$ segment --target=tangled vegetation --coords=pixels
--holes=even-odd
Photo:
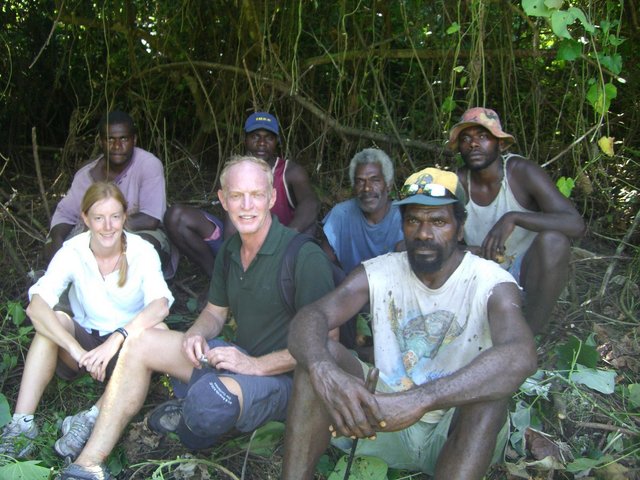
[[[374,144],[390,153],[400,179],[417,168],[433,164],[453,170],[458,160],[442,150],[446,131],[468,106],[487,105],[500,113],[505,129],[516,136],[514,150],[538,162],[574,202],[588,225],[588,235],[574,246],[569,284],[554,314],[550,333],[538,339],[539,370],[512,399],[512,431],[506,464],[492,469],[489,478],[640,478],[640,289],[639,206],[640,166],[639,9],[637,0],[435,0],[364,1],[172,0],[6,0],[0,8],[0,269],[0,425],[8,421],[33,329],[25,315],[26,293],[36,271],[45,267],[41,254],[51,214],[78,166],[97,154],[95,124],[105,110],[116,107],[130,112],[138,124],[138,144],[164,159],[169,201],[209,205],[222,161],[241,148],[241,128],[247,113],[259,108],[275,113],[283,124],[282,149],[307,168],[325,210],[349,195],[345,167],[354,152]],[[193,457],[172,439],[158,439],[135,423],[110,458],[110,468],[122,478],[278,478],[283,425],[271,424],[251,436],[232,440]],[[38,413],[42,432],[35,457],[24,463],[0,456],[0,478],[48,478],[62,465],[51,449],[59,424],[68,411],[82,408],[102,393],[94,382],[80,380],[72,383],[56,380],[48,387]],[[171,319],[175,328],[184,328],[194,317],[195,293],[205,282],[185,260],[172,286],[178,297]],[[388,469],[375,459],[361,459],[350,478],[426,478]],[[340,479],[345,458],[331,451],[318,468],[318,478]],[[168,394],[160,376],[148,400],[150,407]]]

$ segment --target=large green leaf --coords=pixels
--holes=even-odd
[[[565,370],[570,369],[574,362],[592,368],[596,366],[600,356],[595,348],[583,342],[575,336],[570,336],[565,343],[561,344],[556,347],[556,353],[558,357],[558,369]]]
[[[567,39],[571,39],[572,38],[567,28],[569,25],[573,24],[576,18],[573,14],[568,11],[554,11],[551,15],[551,23],[552,29],[556,36]]]
[[[518,401],[515,411],[510,413],[510,419],[513,427],[512,432],[509,438],[509,441],[513,448],[522,455],[525,453],[524,448],[524,435],[526,430],[531,424],[531,407],[524,402]]]
[[[544,2],[545,6],[546,6],[551,9],[559,9],[563,6],[564,2],[564,0],[545,0]]]
[[[613,461],[612,457],[608,455],[604,455],[598,459],[584,458],[579,458],[572,462],[567,465],[566,470],[569,472],[574,473],[589,470],[600,465]]]
[[[256,430],[248,442],[241,444],[241,447],[245,449],[250,449],[251,453],[263,456],[269,456],[273,454],[275,450],[280,444],[284,435],[285,425],[281,422],[271,421]]]
[[[603,114],[608,111],[611,103],[611,100],[617,97],[617,88],[611,83],[606,83],[603,90],[599,83],[594,83],[587,92],[586,97],[589,102],[598,113]]]
[[[616,75],[620,73],[622,69],[622,56],[618,53],[611,55],[602,55],[598,54],[598,59],[601,65]]]
[[[572,7],[567,10],[575,19],[579,20],[583,27],[587,32],[592,33],[595,31],[595,27],[587,20],[586,16],[582,10],[576,7]]]
[[[582,52],[582,45],[578,42],[574,40],[570,39],[566,39],[561,42],[557,52],[556,58],[559,60],[573,61],[577,58],[579,58]]]
[[[350,471],[349,480],[386,480],[388,468],[387,464],[381,459],[374,457],[363,456],[354,458]],[[345,454],[337,463],[333,471],[327,480],[344,480],[348,457]]]
[[[542,17],[550,17],[552,12],[545,4],[545,0],[522,0],[522,6],[526,14],[531,16]]]
[[[50,470],[39,465],[40,461],[22,461],[20,462],[11,463],[0,467],[0,479],[23,480],[45,480],[49,478],[50,474]]]
[[[603,394],[610,394],[614,393],[616,372],[611,370],[603,370],[584,367],[583,365],[577,364],[575,370],[572,371],[569,378],[575,383],[584,385]]]

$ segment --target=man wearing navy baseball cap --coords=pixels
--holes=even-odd
[[[267,112],[257,112],[252,114],[246,119],[244,129],[245,133],[250,133],[256,130],[264,129],[274,134],[279,138],[279,126],[275,117]]]
[[[316,463],[331,440],[339,449],[350,452],[355,438],[360,439],[354,455],[380,457],[392,468],[421,471],[437,478],[482,479],[490,464],[501,460],[507,438],[507,409],[510,396],[536,367],[535,343],[520,308],[520,293],[514,278],[495,263],[459,249],[465,219],[464,192],[455,173],[428,167],[407,178],[398,201],[407,251],[389,253],[361,263],[336,290],[298,312],[291,323],[288,346],[297,362],[293,394],[287,418],[282,478],[289,480],[313,479]],[[340,326],[369,302],[371,309],[375,366],[361,361],[339,344],[326,338],[328,330]],[[372,394],[362,382],[374,366],[380,371],[376,390]]]
[[[278,155],[280,129],[278,121],[272,114],[265,112],[255,112],[246,119],[244,127],[245,136],[244,141],[245,154],[264,160],[272,167],[276,200],[270,212],[278,217],[280,223],[300,232],[314,234],[319,207],[319,201],[310,183],[308,175],[302,166],[290,160],[286,160]],[[224,239],[229,238],[236,230],[233,224],[226,216],[224,220],[219,219],[207,211],[185,205],[174,205],[168,209],[164,221],[169,237],[174,245],[205,273],[211,275],[217,253]]]
[[[245,146],[246,154],[265,160],[272,168],[276,193],[276,203],[271,210],[272,214],[276,215],[281,223],[300,232],[314,233],[317,216],[319,209],[319,201],[310,183],[307,173],[299,164],[281,157],[277,153],[280,140],[280,129],[278,121],[272,114],[265,112],[257,112],[250,115],[245,122]]]

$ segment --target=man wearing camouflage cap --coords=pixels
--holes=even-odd
[[[504,132],[496,112],[487,108],[476,107],[466,111],[459,122],[450,131],[447,147],[463,156],[464,166],[458,170],[458,176],[466,192],[468,215],[464,230],[464,239],[471,251],[487,259],[494,260],[511,273],[525,292],[525,316],[535,335],[543,332],[548,324],[555,304],[566,282],[570,255],[570,240],[582,237],[585,228],[584,222],[571,202],[560,193],[547,174],[536,164],[518,155],[503,153],[515,140],[513,136]]]
[[[495,263],[459,249],[465,219],[464,194],[456,174],[429,167],[407,178],[396,205],[400,205],[406,251],[389,253],[359,264],[336,290],[298,312],[291,323],[288,348],[297,361],[293,395],[288,413],[282,478],[288,480],[313,479],[316,464],[332,437],[335,446],[349,452],[353,439],[359,438],[355,454],[381,457],[390,467],[424,472],[437,478],[481,479],[492,461],[499,461],[506,441],[507,404],[511,395],[536,367],[536,355],[533,338],[520,309],[520,292],[513,278]],[[372,394],[362,381],[373,368],[327,337],[328,331],[341,325],[370,301],[375,364],[380,373],[376,390]]]

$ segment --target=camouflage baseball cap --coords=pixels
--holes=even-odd
[[[449,133],[449,139],[446,145],[450,150],[458,151],[458,135],[465,129],[472,126],[481,126],[487,129],[491,134],[497,138],[504,140],[502,149],[503,150],[515,142],[515,138],[502,130],[500,119],[497,113],[493,110],[481,107],[475,107],[466,111],[462,116],[460,122],[453,126]]]

